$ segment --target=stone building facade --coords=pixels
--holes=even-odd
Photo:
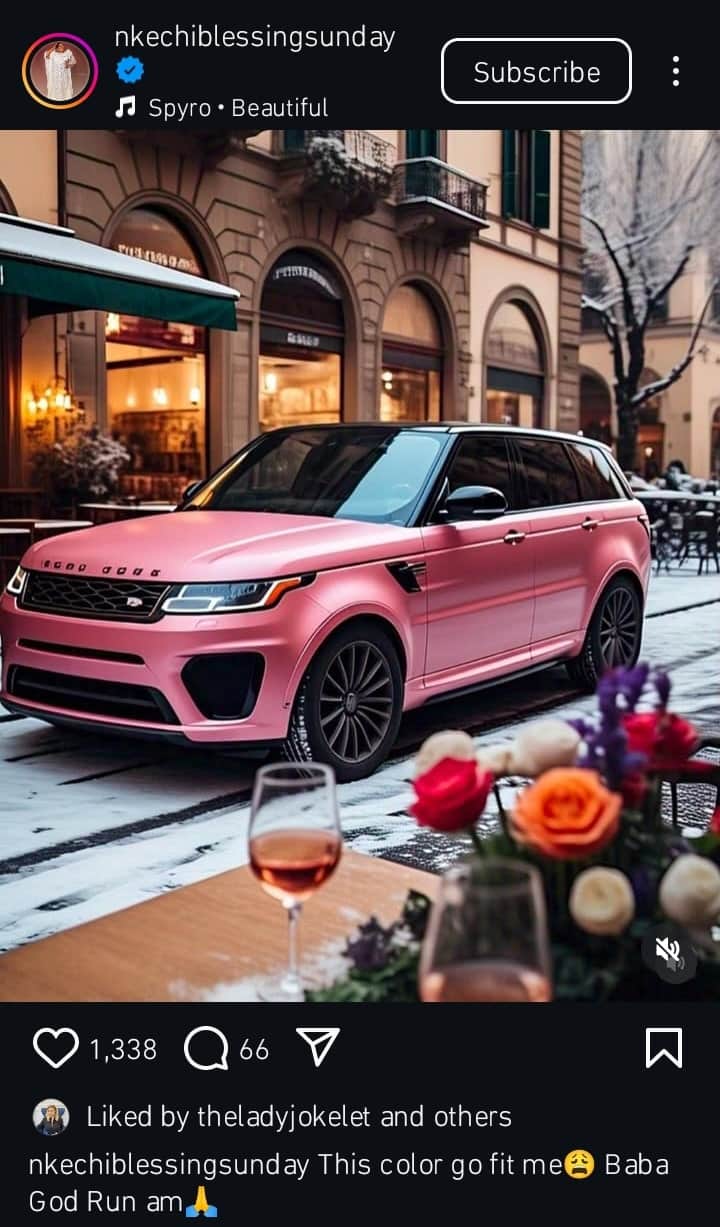
[[[130,440],[134,471],[156,478],[127,489],[143,497],[174,497],[183,481],[204,475],[263,428],[298,420],[487,420],[574,430],[578,425],[580,132],[528,132],[429,130],[321,133],[265,131],[234,132],[217,136],[68,130],[50,150],[50,134],[25,134],[53,159],[42,200],[27,187],[24,168],[10,157],[21,134],[0,132],[0,179],[6,212],[27,211],[71,228],[80,238],[200,273],[240,290],[237,332],[173,330],[172,325],[82,311],[30,323],[19,348],[7,340],[3,362],[20,364],[18,403],[4,406],[4,431],[11,454],[3,481],[26,482],[33,448],[61,435],[68,422],[28,416],[45,373],[59,365],[79,418]]]

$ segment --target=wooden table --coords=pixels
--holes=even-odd
[[[213,877],[0,956],[0,1001],[143,1001],[254,1000],[258,979],[283,972],[287,955],[287,919],[283,907],[265,894],[247,866]],[[316,983],[338,974],[338,955],[348,935],[372,913],[388,923],[398,915],[409,888],[434,896],[439,878],[425,872],[346,850],[336,873],[303,908],[300,937],[304,969]]]

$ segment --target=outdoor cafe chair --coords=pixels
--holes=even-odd
[[[686,519],[683,526],[682,541],[678,559],[680,567],[690,557],[698,558],[698,574],[701,574],[704,567],[709,571],[710,558],[714,559],[717,572],[720,573],[720,559],[718,555],[718,519],[712,511],[699,511]]]

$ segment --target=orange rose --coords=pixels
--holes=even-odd
[[[550,857],[566,860],[582,860],[594,854],[611,841],[617,831],[623,801],[621,795],[607,791],[596,772],[580,768],[555,768],[544,773],[537,781],[522,792],[517,800],[512,817],[513,831],[518,841]]]

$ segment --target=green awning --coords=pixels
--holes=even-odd
[[[161,266],[77,239],[70,231],[4,217],[0,217],[0,292],[26,297],[30,316],[73,310],[98,310],[231,330],[236,328],[236,304],[239,294],[230,287]]]

